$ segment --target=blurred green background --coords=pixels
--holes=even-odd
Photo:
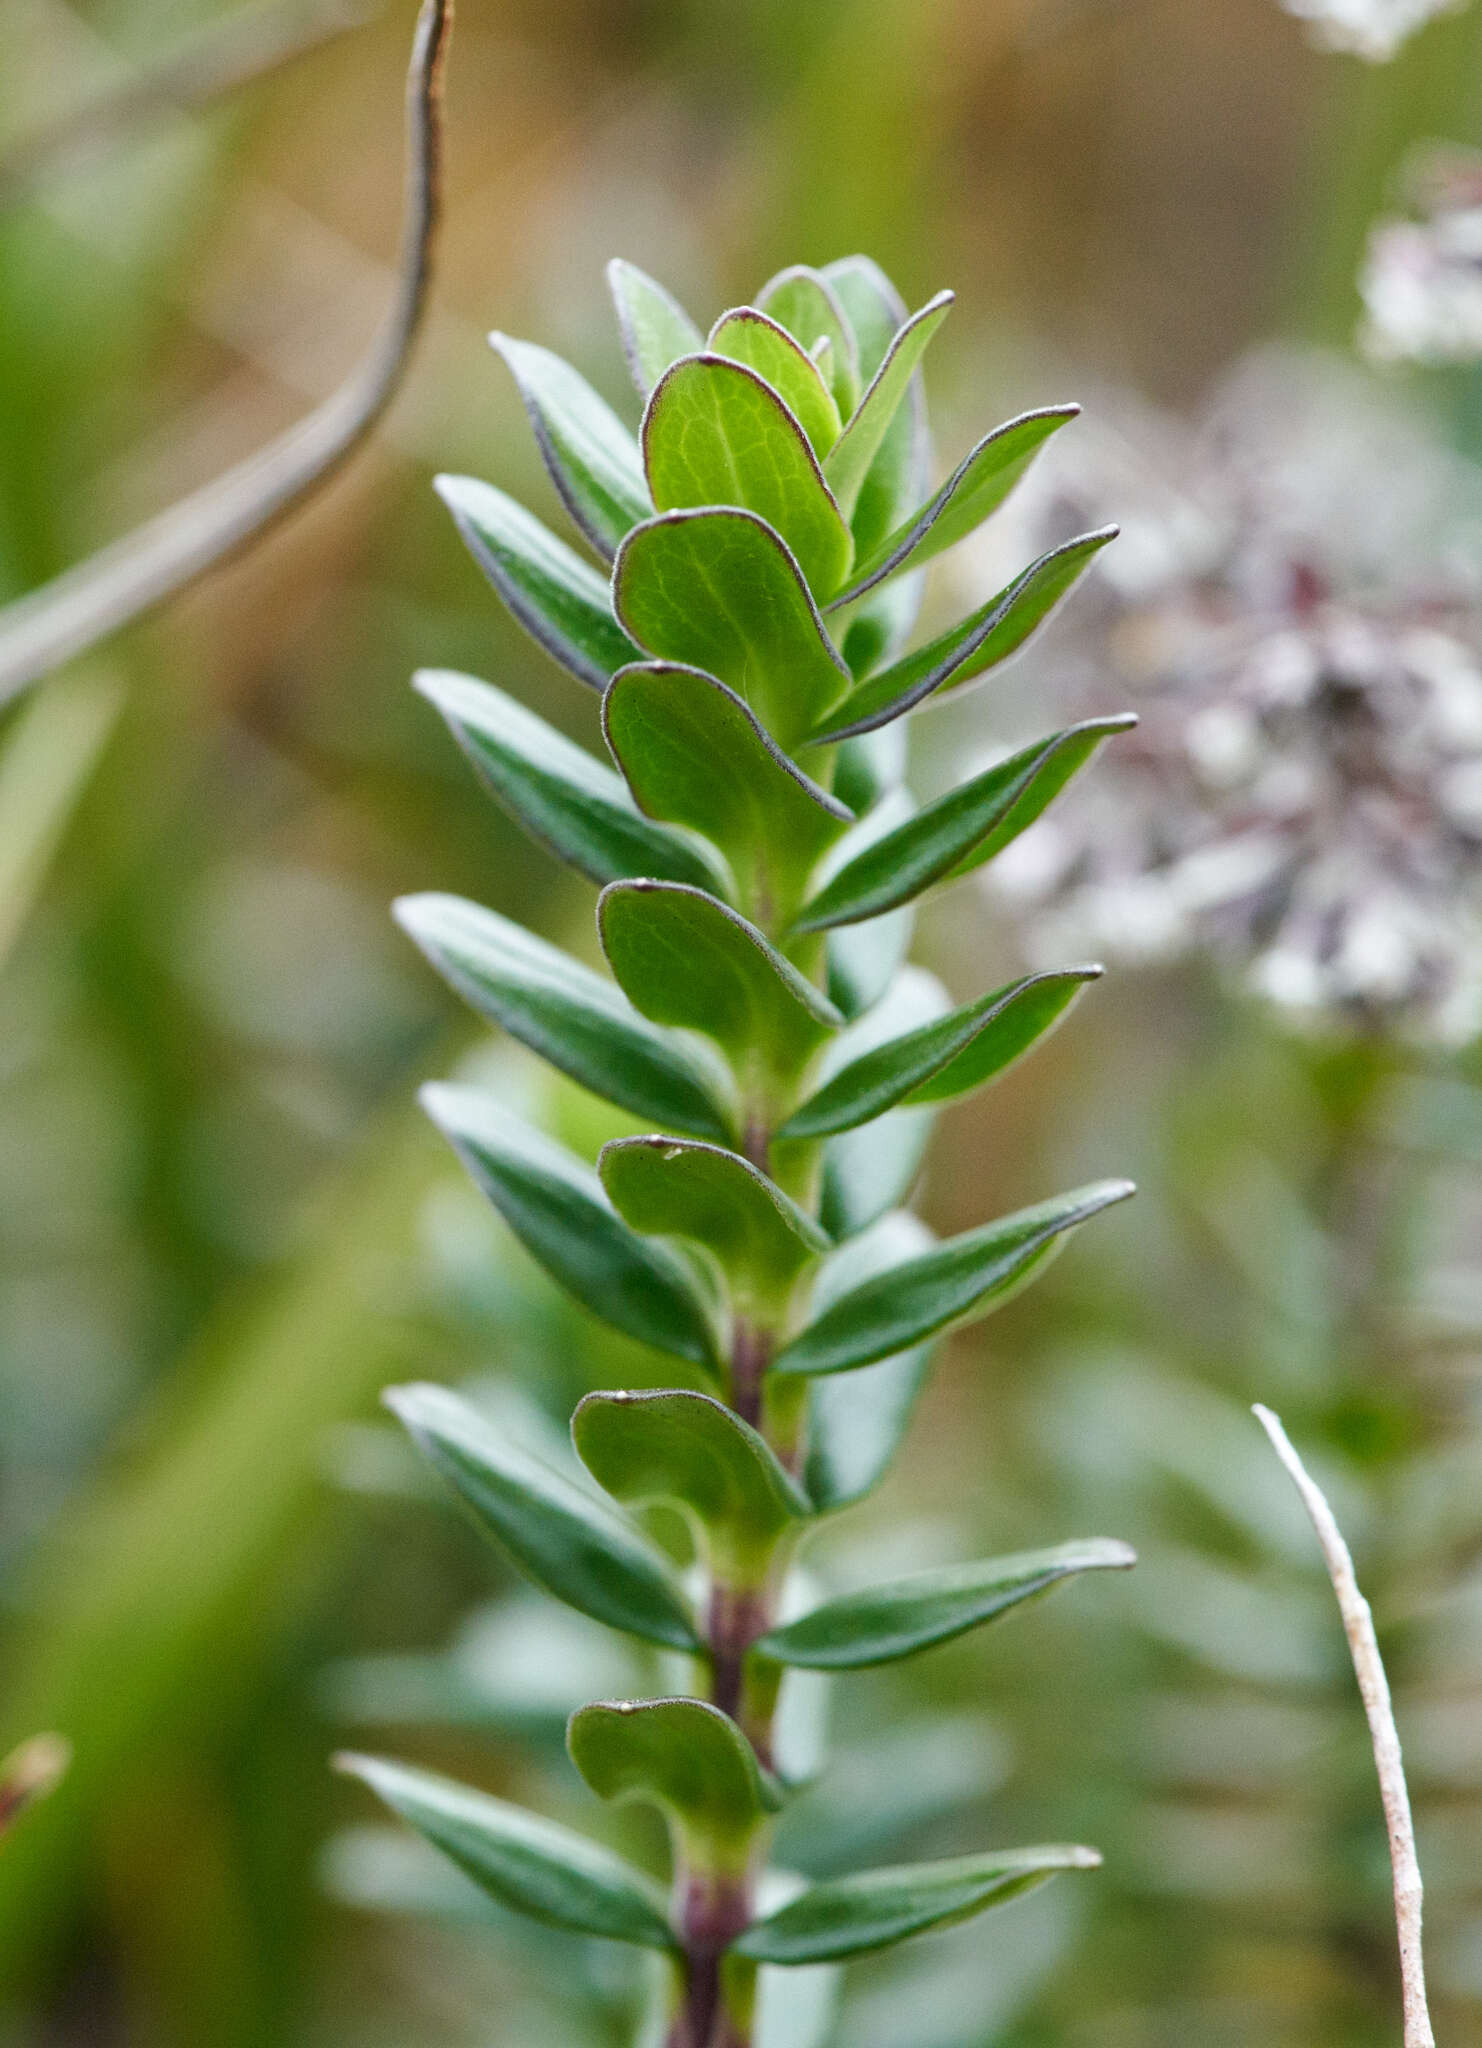
[[[532,1650],[518,1593],[374,1426],[376,1388],[407,1374],[483,1379],[556,1415],[590,1382],[653,1370],[577,1323],[477,1205],[410,1106],[414,1082],[470,1054],[466,1025],[386,917],[394,893],[448,887],[590,946],[587,894],[492,812],[407,678],[419,663],[484,673],[591,743],[595,707],[508,624],[428,489],[438,467],[475,471],[553,513],[516,396],[482,341],[490,325],[542,340],[627,405],[601,270],[614,252],[648,267],[708,319],[782,264],[867,249],[916,302],[949,283],[960,302],[930,364],[938,438],[953,457],[992,419],[1114,382],[1184,407],[1246,346],[1276,333],[1348,344],[1362,240],[1411,141],[1482,141],[1482,9],[1436,23],[1385,69],[1315,52],[1269,0],[463,0],[450,69],[447,220],[434,308],[408,383],[368,454],[246,559],[34,693],[0,727],[0,1742],[55,1725],[77,1743],[75,1772],[0,1856],[0,2044],[23,2048],[508,2048],[623,2041],[625,1981],[608,1958],[486,1927],[380,1835],[325,1760],[347,1731],[577,1812],[554,1738],[567,1704],[614,1683],[589,1632]],[[1133,1172],[1144,1194],[1027,1300],[948,1350],[901,1467],[852,1536],[899,1562],[1108,1532],[1139,1545],[1140,1572],[847,1692],[841,1772],[812,1848],[847,1865],[863,1841],[1087,1838],[1108,1852],[1102,1876],[926,1946],[907,1974],[860,1971],[841,2035],[857,2048],[1367,2045],[1398,2035],[1382,1833],[1360,1719],[1310,1542],[1244,1406],[1269,1398],[1333,1478],[1391,1653],[1416,1780],[1441,2039],[1482,2045],[1482,1267],[1475,1236],[1482,1072],[1293,1040],[1192,967],[1113,975],[1023,1074],[945,1122],[925,1189],[932,1222],[954,1228],[1092,1174]],[[29,588],[284,427],[349,367],[389,294],[399,206],[404,7],[335,33],[213,106],[155,114],[97,151],[28,161],[34,136],[218,18],[201,0],[0,0],[0,599]],[[1016,957],[985,902],[959,890],[926,921],[925,957],[966,994]],[[593,1113],[500,1052],[501,1086],[595,1142]],[[928,736],[927,753],[992,738],[995,702],[980,697]],[[1465,445],[1479,410],[1465,376],[1424,387]],[[889,1777],[920,1782],[894,1820],[865,1797]],[[925,1708],[951,1711],[924,1748],[910,1733]],[[420,1896],[446,1918],[379,1912]]]

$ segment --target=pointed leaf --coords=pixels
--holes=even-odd
[[[472,1177],[538,1262],[565,1288],[594,1313],[635,1339],[703,1366],[715,1364],[715,1340],[705,1306],[683,1265],[663,1248],[638,1238],[610,1207],[597,1175],[558,1145],[508,1115],[475,1089],[435,1084],[421,1090],[427,1113],[453,1144]]]
[[[847,590],[834,601],[839,604],[855,601],[878,583],[907,566],[920,566],[973,531],[1005,501],[1050,437],[1080,413],[1080,406],[1072,404],[1033,411],[1002,425],[983,438],[930,501],[883,538],[859,562]],[[826,472],[839,491],[834,466],[849,437],[850,425]]]
[[[678,1946],[665,1914],[663,1897],[643,1874],[578,1833],[432,1773],[378,1758],[342,1753],[336,1767],[360,1780],[504,1907],[560,1929],[665,1951]]]
[[[902,1441],[931,1358],[932,1346],[925,1342],[859,1370],[812,1379],[809,1388],[808,1456],[803,1478],[810,1498],[820,1512],[835,1510],[867,1495],[884,1475]],[[921,1219],[904,1210],[882,1216],[829,1260],[816,1291],[815,1314],[865,1278],[917,1258],[935,1242]]]
[[[614,569],[614,603],[621,622],[648,653],[710,672],[739,692],[784,749],[794,746],[843,694],[850,678],[792,555],[776,532],[756,515],[738,508],[671,512],[635,528],[620,549]]]
[[[724,684],[698,670],[668,663],[630,665],[615,676],[604,698],[603,721],[607,740],[643,813],[702,832],[726,855],[745,903],[784,908],[797,897],[820,856],[851,822],[850,812],[784,755],[741,698]],[[687,880],[705,886],[696,876],[663,876],[653,866],[642,872],[657,879]]]
[[[452,671],[422,670],[414,678],[415,686],[441,713],[483,781],[521,825],[548,850],[599,884],[636,875],[689,882],[695,886],[718,887],[720,878],[699,848],[640,814],[622,778],[533,713],[492,685]]]
[[[877,1045],[833,1074],[779,1129],[779,1139],[814,1138],[872,1121],[897,1103],[945,1100],[974,1088],[1005,1070],[1060,1020],[1085,984],[1099,976],[1100,968],[1086,967],[1028,976],[904,1034]]]
[[[929,493],[933,464],[923,382],[919,368],[910,381],[906,399],[896,412],[862,486],[851,520],[857,559],[870,552]],[[924,592],[924,571],[892,578],[852,606],[842,645],[853,674],[861,678],[900,653],[913,631]],[[870,259],[857,255],[829,265],[825,273],[844,306],[859,342],[862,372],[867,379],[877,374],[908,311],[892,283]]]
[[[641,396],[645,398],[673,360],[703,347],[703,338],[696,324],[666,289],[633,264],[614,258],[607,266],[607,277],[615,306],[625,355]]]
[[[938,294],[907,321],[894,336],[886,356],[827,459],[825,473],[843,512],[848,517],[854,510],[867,475],[906,396],[917,365],[956,297],[948,290]]]
[[[643,458],[657,511],[738,505],[763,518],[786,544],[809,587],[823,601],[839,588],[853,560],[853,541],[804,430],[770,384],[754,370],[723,356],[709,353],[683,357],[666,372],[650,398],[642,426]]]
[[[602,689],[613,672],[639,654],[614,618],[609,590],[602,577],[513,499],[478,479],[442,474],[433,485],[452,514],[465,543],[517,621],[555,660],[593,688]]]
[[[960,687],[1016,654],[1084,572],[1094,556],[1118,534],[1114,526],[1077,538],[1043,555],[1003,591],[957,626],[890,666],[868,677],[810,737],[810,744],[829,744],[871,731],[898,718],[939,689]]]
[[[723,1404],[702,1393],[673,1390],[649,1392],[597,1392],[585,1397],[572,1420],[573,1440],[586,1468],[609,1493],[632,1508],[662,1501],[680,1505],[705,1532],[712,1570],[726,1583],[749,1582],[758,1567],[765,1568],[779,1539],[812,1513],[811,1506],[759,1433]]]
[[[637,881],[611,884],[598,901],[601,940],[617,981],[638,1010],[657,1023],[702,1031],[739,1064],[759,1057],[773,1074],[794,1073],[842,1021],[834,1007],[747,920],[703,892],[672,884]]]
[[[455,1489],[482,1530],[493,1537],[535,1583],[576,1610],[607,1625],[673,1648],[693,1650],[699,1641],[674,1568],[625,1516],[501,1434],[466,1402],[441,1386],[417,1384],[389,1389],[384,1398],[433,1465]]]
[[[797,1965],[837,1960],[883,1948],[926,1931],[953,1925],[1039,1884],[1063,1869],[1092,1869],[1102,1861],[1096,1851],[1077,1846],[1055,1845],[987,1853],[939,1862],[874,1871],[815,1885],[793,1902],[747,1929],[734,1945],[734,1952],[768,1964]]]
[[[1090,1185],[950,1239],[917,1258],[863,1283],[832,1303],[776,1356],[773,1372],[795,1374],[844,1371],[904,1349],[939,1330],[987,1314],[1033,1274],[1070,1231],[1134,1191],[1129,1181],[1106,1181]]]
[[[729,1127],[706,1074],[692,1053],[640,1016],[609,981],[499,914],[453,896],[433,893],[398,900],[396,920],[456,990],[478,1010],[585,1087],[639,1116],[690,1134],[725,1139]]]
[[[841,416],[847,418],[858,402],[860,385],[858,343],[836,292],[823,274],[806,266],[792,266],[773,276],[757,296],[756,305],[789,331],[810,354],[821,339],[830,345],[826,371]]]
[[[711,351],[749,366],[766,380],[798,420],[820,460],[838,439],[842,424],[837,405],[818,364],[790,333],[770,316],[753,307],[740,307],[724,314],[712,328],[707,345]]]
[[[637,441],[620,419],[577,371],[550,350],[494,332],[489,341],[513,374],[550,476],[573,521],[598,552],[610,561],[626,531],[653,512]]]
[[[576,1710],[568,1727],[568,1748],[579,1772],[599,1798],[622,1803],[639,1801],[657,1806],[678,1831],[687,1863],[711,1869],[743,1867],[753,1835],[776,1803],[763,1780],[750,1744],[734,1722],[719,1709],[692,1697],[597,1703]]]
[[[1126,1543],[1097,1538],[990,1560],[921,1572],[824,1603],[796,1621],[762,1636],[754,1646],[756,1654],[787,1664],[822,1670],[859,1669],[907,1657],[994,1619],[1083,1571],[1133,1566],[1137,1555]]]
[[[942,797],[839,869],[807,905],[793,927],[799,934],[873,917],[917,897],[936,880],[962,875],[993,856],[1033,822],[1107,737],[1136,723],[1134,716],[1083,721],[1019,751]]]
[[[717,1259],[741,1305],[782,1303],[802,1269],[830,1247],[830,1241],[812,1218],[749,1161],[721,1147],[653,1136],[616,1140],[604,1147],[598,1163],[602,1183],[619,1214],[640,1234],[676,1236],[700,1245]]]

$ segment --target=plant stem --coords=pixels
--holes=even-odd
[[[775,1342],[773,1333],[738,1316],[735,1323],[731,1352],[731,1405],[735,1413],[754,1428],[760,1428],[762,1420],[764,1379]]]
[[[1401,1972],[1405,2048],[1436,2048],[1428,2009],[1422,1950],[1422,1885],[1403,1759],[1387,1680],[1368,1603],[1358,1586],[1349,1549],[1325,1496],[1310,1477],[1276,1414],[1258,1403],[1253,1410],[1297,1488],[1317,1534],[1337,1601],[1368,1721],[1389,1839]]]

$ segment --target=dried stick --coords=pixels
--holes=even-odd
[[[0,212],[16,204],[41,177],[64,170],[112,145],[154,115],[175,108],[203,105],[255,80],[362,23],[367,16],[348,0],[269,0],[194,31],[174,48],[115,87],[92,97],[8,145],[0,156]]]
[[[1386,1674],[1379,1651],[1369,1604],[1358,1587],[1350,1552],[1326,1498],[1305,1469],[1278,1416],[1262,1405],[1252,1408],[1298,1490],[1315,1529],[1335,1593],[1369,1725],[1389,1840],[1402,1982],[1404,2048],[1436,2048],[1427,2002],[1422,1950],[1422,1884],[1405,1773]]]
[[[53,669],[176,593],[252,540],[341,464],[368,433],[397,390],[426,302],[440,201],[442,74],[454,0],[423,0],[409,70],[407,108],[407,194],[398,292],[381,330],[361,363],[326,402],[263,449],[47,584],[0,609],[0,705]]]

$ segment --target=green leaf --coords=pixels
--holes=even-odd
[[[1136,1563],[1136,1554],[1128,1545],[1111,1539],[1092,1539],[1010,1556],[921,1572],[824,1603],[801,1618],[758,1639],[754,1652],[780,1663],[821,1670],[859,1669],[907,1657],[973,1629],[1044,1593],[1069,1578],[1089,1570],[1128,1567]]]
[[[790,332],[811,355],[820,339],[829,343],[827,374],[841,417],[848,418],[858,402],[860,384],[858,343],[839,298],[825,275],[806,266],[792,266],[773,276],[757,296],[757,306]]]
[[[785,542],[810,589],[824,600],[840,587],[854,558],[852,537],[803,428],[769,383],[756,371],[720,355],[702,354],[681,358],[665,374],[650,398],[642,426],[643,456],[657,511],[739,505],[763,518]]]
[[[680,1837],[682,1860],[691,1867],[739,1869],[744,1867],[753,1836],[775,1805],[746,1737],[729,1717],[713,1706],[694,1698],[670,1698],[630,1702],[597,1702],[577,1710],[568,1727],[568,1748],[579,1772],[599,1798],[622,1803],[640,1801],[659,1807]]]
[[[894,337],[884,359],[826,461],[825,474],[846,517],[854,511],[868,473],[906,396],[921,357],[955,300],[953,292],[941,292],[904,323]]]
[[[794,1901],[748,1928],[734,1945],[734,1952],[768,1964],[799,1965],[838,1960],[887,1947],[920,1933],[953,1925],[1035,1886],[1061,1870],[1094,1868],[1102,1861],[1096,1851],[1077,1846],[1055,1845],[993,1852],[932,1863],[879,1870],[815,1885]]]
[[[489,341],[513,374],[550,476],[574,522],[598,552],[610,561],[626,531],[653,512],[637,441],[610,407],[568,363],[547,349],[494,332]]]
[[[482,779],[506,809],[548,850],[599,884],[638,874],[716,888],[719,876],[700,849],[640,814],[622,778],[543,720],[492,685],[453,671],[421,670],[414,686],[439,710]]]
[[[449,509],[467,546],[517,621],[559,663],[593,688],[602,689],[613,672],[639,654],[613,616],[610,592],[602,577],[515,501],[485,482],[467,477],[441,475],[433,485]]]
[[[944,1328],[985,1315],[1032,1275],[1070,1231],[1134,1191],[1129,1181],[1103,1181],[1024,1210],[944,1242],[923,1255],[862,1283],[830,1305],[779,1353],[771,1370],[787,1375],[844,1371],[898,1352]]]
[[[359,1779],[504,1907],[560,1929],[665,1951],[678,1946],[666,1917],[662,1895],[639,1871],[575,1832],[429,1772],[377,1758],[344,1753],[336,1758],[336,1768]]]
[[[663,1248],[639,1239],[610,1207],[597,1175],[558,1145],[505,1113],[484,1095],[470,1088],[433,1084],[420,1091],[425,1109],[456,1149],[472,1177],[534,1257],[556,1281],[601,1318],[641,1342],[707,1367],[716,1364],[715,1339],[706,1308],[683,1265]]]
[[[965,537],[1004,502],[1050,437],[1080,413],[1080,406],[1072,404],[1032,411],[1002,425],[979,442],[930,501],[881,540],[859,563],[848,589],[835,602],[852,603],[879,582],[908,565],[919,566]],[[835,481],[833,465],[839,457],[836,449],[827,474]],[[846,446],[851,425],[839,447]],[[923,320],[930,307],[916,317]]]
[[[782,325],[755,307],[741,307],[725,313],[713,326],[706,346],[711,351],[749,366],[766,380],[798,420],[820,460],[838,439],[842,424],[835,400],[816,362]]]
[[[435,1468],[453,1486],[481,1529],[495,1540],[536,1584],[577,1611],[648,1641],[687,1651],[697,1648],[698,1636],[675,1571],[659,1552],[613,1504],[587,1492],[494,1429],[473,1407],[446,1389],[429,1383],[390,1388],[383,1397]]]
[[[598,922],[604,948],[616,979],[637,1009],[656,1023],[697,1030],[713,1038],[738,1066],[757,1058],[775,1075],[793,1074],[842,1021],[832,1004],[744,919],[706,893],[674,884],[635,881],[610,884],[598,901]]]
[[[821,855],[852,821],[849,811],[784,755],[741,698],[724,684],[698,670],[668,663],[632,665],[615,675],[603,701],[603,722],[607,740],[641,809],[651,818],[666,820],[705,834],[726,856],[745,904],[787,914]],[[651,866],[643,872],[654,878],[699,881],[693,876],[664,876]]]
[[[810,737],[810,744],[829,744],[870,731],[897,719],[939,688],[957,688],[1016,654],[1084,572],[1093,557],[1118,534],[1114,526],[1078,538],[1044,554],[1005,589],[960,624],[862,683]]]
[[[853,1237],[907,1199],[919,1175],[935,1121],[934,1108],[902,1106],[867,1124],[828,1139],[825,1149],[821,1219],[837,1242]]]
[[[1004,1071],[1062,1018],[1082,988],[1102,972],[1094,966],[1030,975],[872,1048],[832,1074],[777,1132],[778,1139],[815,1138],[872,1121],[897,1103],[940,1101],[967,1092]]]
[[[897,722],[842,742],[835,753],[834,794],[861,817],[880,803],[884,796],[904,782],[909,752],[909,736],[905,723]]]
[[[828,934],[828,985],[830,996],[846,1017],[854,1019],[868,1012],[885,993],[907,955],[914,927],[914,907],[907,905],[876,919],[831,930]]]
[[[855,1018],[872,1009],[893,984],[908,951],[914,924],[914,910],[907,904],[879,918],[829,932],[827,950],[830,995],[849,1018]],[[879,801],[863,815],[847,837],[833,848],[829,865],[835,869],[851,861],[916,815],[915,801],[908,789],[898,783],[887,788]]]
[[[803,1478],[810,1498],[820,1512],[835,1510],[869,1494],[887,1470],[905,1434],[931,1359],[932,1345],[925,1343],[852,1372],[814,1378],[809,1385],[808,1456]],[[914,1214],[897,1210],[880,1218],[831,1257],[816,1289],[815,1314],[865,1278],[916,1258],[934,1243],[933,1235]]]
[[[740,693],[784,749],[793,747],[843,694],[850,678],[792,555],[776,532],[755,514],[734,507],[671,512],[635,528],[620,549],[614,569],[614,603],[624,626],[648,653],[712,673]]]
[[[794,932],[805,933],[873,917],[917,897],[937,879],[960,876],[993,856],[1033,822],[1107,737],[1137,722],[1128,714],[1083,722],[1050,735],[989,768],[931,804],[835,872],[795,921]]]
[[[933,464],[923,381],[919,368],[910,380],[906,400],[897,410],[861,489],[851,520],[857,559],[870,551],[929,493]],[[918,617],[925,586],[924,571],[890,579],[851,607],[842,647],[854,675],[862,677],[894,657],[906,645]],[[856,255],[827,266],[825,274],[838,295],[858,339],[863,376],[871,379],[883,364],[897,332],[909,316],[894,285],[871,259]]]
[[[604,1147],[597,1164],[604,1187],[618,1212],[639,1234],[676,1236],[702,1246],[717,1259],[740,1303],[777,1305],[785,1300],[802,1269],[830,1247],[830,1240],[808,1214],[750,1162],[735,1153],[713,1145],[646,1136],[613,1141]]]
[[[700,1392],[668,1390],[651,1392],[599,1392],[588,1395],[574,1413],[571,1432],[578,1452],[593,1477],[615,1498],[634,1508],[661,1501],[679,1505],[704,1533],[712,1568],[724,1583],[748,1583],[759,1568],[765,1570],[780,1539],[812,1513],[812,1507],[759,1433],[723,1404]]]
[[[704,340],[698,327],[668,291],[636,266],[616,258],[607,265],[607,277],[615,306],[624,351],[638,390],[645,399],[669,365],[679,357],[702,348]]]
[[[729,1125],[704,1070],[691,1052],[637,1014],[611,982],[499,914],[450,895],[430,893],[397,901],[396,920],[444,976],[475,1008],[592,1092],[638,1115],[690,1134],[725,1139]]]

